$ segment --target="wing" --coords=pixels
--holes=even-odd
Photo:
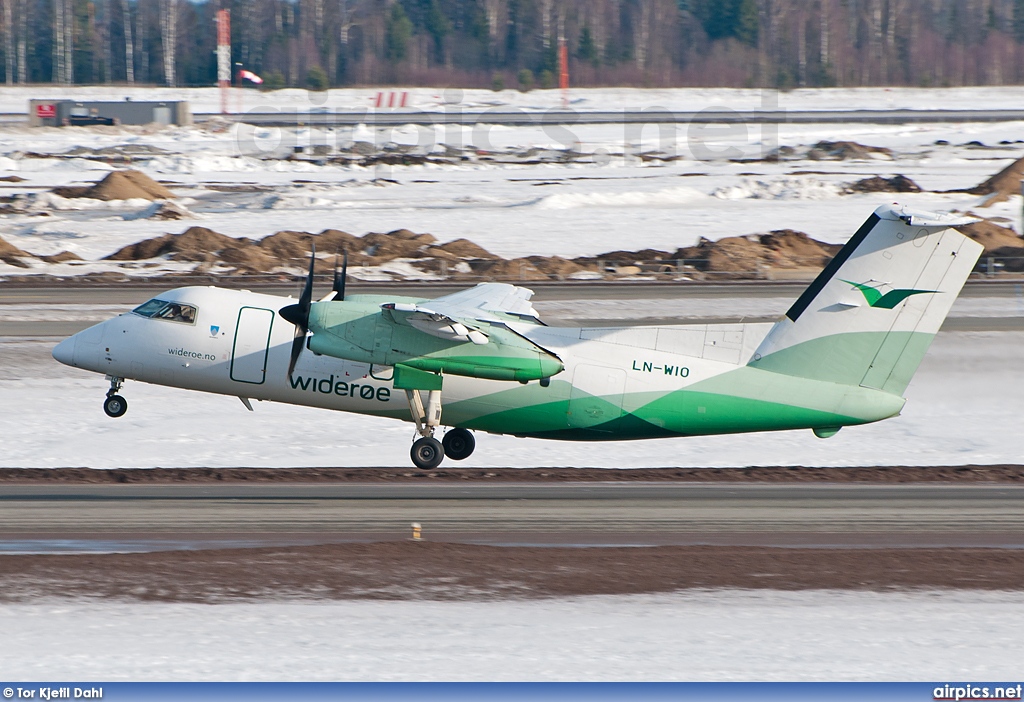
[[[437,313],[464,320],[485,319],[491,321],[510,321],[509,316],[519,321],[541,324],[538,314],[530,302],[533,291],[525,288],[503,283],[481,283],[472,288],[428,301],[425,305]]]
[[[394,323],[409,326],[429,335],[453,341],[470,341],[478,345],[488,344],[488,336],[468,319],[458,319],[422,305],[406,303],[386,303],[381,305],[382,313]]]

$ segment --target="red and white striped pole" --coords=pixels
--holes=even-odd
[[[228,114],[228,104],[231,81],[231,51],[230,28],[230,11],[225,8],[216,12],[217,33],[218,37],[217,50],[218,84],[220,91],[221,113],[224,115]]]

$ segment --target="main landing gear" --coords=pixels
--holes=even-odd
[[[128,406],[126,399],[118,394],[123,384],[124,379],[112,376],[108,376],[110,381],[110,387],[106,394],[103,406],[104,412],[110,417],[114,418],[123,416],[126,413]]]
[[[432,470],[440,464],[445,456],[455,460],[463,460],[471,455],[475,447],[475,439],[469,431],[461,428],[453,428],[445,434],[442,443],[436,440],[433,435],[440,424],[441,412],[441,390],[427,390],[427,401],[424,407],[422,391],[406,389],[406,394],[419,438],[412,444],[411,457],[414,464],[422,470]]]

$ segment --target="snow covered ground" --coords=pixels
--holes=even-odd
[[[0,340],[0,467],[35,467],[344,466],[406,466],[413,427],[397,421],[270,403],[254,403],[255,412],[249,413],[237,399],[129,382],[122,393],[131,405],[128,414],[114,421],[103,414],[101,405],[107,384],[101,376],[62,366],[48,356],[53,341]],[[862,427],[848,427],[829,440],[820,440],[807,431],[592,444],[479,435],[477,452],[463,463],[469,467],[586,466],[616,468],[676,466],[819,465],[942,465],[1019,463],[1024,450],[1019,418],[1024,415],[1024,368],[1019,358],[1024,332],[959,332],[939,334],[906,394],[909,399],[901,417]]]
[[[279,230],[339,228],[356,234],[405,228],[450,240],[464,236],[502,256],[591,255],[618,249],[675,248],[712,238],[792,227],[829,242],[844,242],[879,204],[895,199],[923,210],[972,210],[1016,225],[1022,204],[1019,196],[982,210],[983,198],[961,193],[844,194],[843,185],[867,176],[903,173],[931,191],[971,187],[1024,154],[1024,123],[782,127],[777,141],[796,149],[795,159],[774,163],[758,161],[766,136],[758,125],[703,142],[718,150],[734,146],[743,159],[697,160],[686,125],[668,132],[649,127],[639,135],[615,126],[574,127],[574,135],[534,128],[347,130],[304,130],[99,128],[35,129],[0,126],[0,174],[20,175],[25,182],[0,183],[0,194],[39,193],[54,186],[95,181],[114,166],[100,161],[58,156],[74,148],[128,147],[142,154],[131,164],[155,178],[176,183],[179,200],[196,218],[173,222],[139,218],[140,203],[62,203],[53,198],[35,214],[0,214],[0,238],[35,254],[52,254],[68,249],[88,260],[21,269],[0,263],[0,277],[35,272],[70,274],[116,269],[118,264],[96,260],[129,243],[199,224],[232,236],[261,237]],[[387,421],[263,403],[251,415],[235,400],[131,383],[125,390],[132,408],[125,418],[111,423],[100,411],[104,380],[53,363],[43,343],[5,340],[0,392],[0,466],[405,465],[410,427]],[[849,428],[825,442],[806,433],[643,442],[605,448],[485,436],[472,465],[564,465],[629,466],[693,465],[1017,462],[1024,448],[1014,418],[1021,415],[1024,376],[1016,357],[1020,334],[946,334],[941,336],[912,386],[904,417],[869,427]],[[285,160],[281,139],[303,143],[404,142],[429,153],[485,141],[502,148],[564,148],[575,138],[590,161],[578,163],[506,164],[483,161],[368,168]],[[797,91],[777,96],[782,107],[1015,107],[1022,90],[985,88],[942,91],[896,90]],[[608,91],[574,92],[591,109],[663,105],[677,109],[719,104],[756,108],[759,91]],[[669,316],[772,315],[784,310],[789,300],[758,300],[728,310],[713,301],[691,301],[660,310]],[[893,150],[861,160],[815,161],[803,157],[808,147],[823,139],[845,139]],[[459,105],[485,105],[496,99],[521,107],[556,106],[557,93],[466,91]],[[962,300],[953,313],[975,316],[1020,316],[1021,300],[998,301]],[[72,318],[81,312],[70,302],[44,311],[4,305],[0,320]],[[217,97],[212,90],[148,93],[139,88],[133,99],[186,97],[200,106]],[[328,107],[365,101],[374,91],[331,91]],[[132,270],[137,276],[187,268],[195,264],[162,261]],[[680,160],[643,162],[629,155],[651,150],[679,153]],[[0,106],[24,104],[28,93],[0,89]],[[416,91],[415,106],[441,105],[440,91]],[[637,306],[607,303],[601,315],[631,317]],[[569,319],[580,311],[555,303],[541,313]],[[284,91],[258,97],[309,102],[303,91]],[[164,438],[158,426],[179,426],[181,439]],[[54,417],[63,417],[59,436],[53,437]],[[116,97],[121,88],[102,88],[98,91]],[[94,310],[97,320],[118,310]],[[208,426],[222,428],[212,439]]]
[[[574,88],[569,91],[569,108],[579,110],[636,110],[658,108],[685,111],[728,108],[737,110],[946,109],[1019,109],[1024,106],[1024,90],[1019,85],[951,88],[852,88],[802,89],[783,92],[756,89],[701,88],[648,89],[640,88]],[[510,89],[498,92],[484,89],[397,88],[370,88],[334,89],[324,92],[290,89],[267,92],[251,89],[234,89],[228,108],[233,113],[267,108],[288,111],[322,108],[337,110],[372,109],[380,89],[387,94],[407,92],[407,109],[422,110],[512,108],[527,110],[562,109],[562,93],[558,90],[535,90],[525,93]],[[187,100],[196,114],[216,114],[220,112],[220,94],[217,88],[172,88],[112,86],[57,86],[37,85],[0,88],[0,113],[25,113],[29,99],[121,100],[127,97],[137,101]]]
[[[26,181],[0,184],[0,195],[37,194],[56,186],[94,182],[115,166],[101,161],[61,155],[77,147],[150,150],[133,156],[132,166],[170,185],[195,218],[174,222],[146,218],[147,203],[128,201],[98,202],[41,196],[30,214],[0,214],[0,237],[29,252],[46,255],[69,249],[88,261],[37,265],[25,271],[0,262],[0,276],[42,272],[71,275],[119,268],[96,260],[138,240],[201,225],[229,235],[258,238],[282,229],[319,231],[330,226],[357,234],[402,228],[431,233],[442,241],[465,237],[502,256],[555,255],[570,257],[624,249],[653,248],[670,251],[707,239],[792,228],[832,243],[844,242],[878,205],[895,200],[919,209],[974,211],[1020,229],[1020,196],[981,210],[985,198],[942,191],[973,186],[1024,154],[1024,122],[908,125],[782,125],[776,135],[759,125],[738,125],[732,131],[692,131],[689,125],[636,129],[622,126],[426,128],[255,129],[244,125],[156,129],[139,127],[40,129],[0,126],[0,175],[17,175]],[[783,107],[1015,106],[1022,90],[1010,89],[796,91],[778,96]],[[471,160],[442,164],[358,166],[285,159],[295,145],[344,146],[366,141],[378,148],[401,143],[419,154],[443,154],[446,147],[474,147]],[[623,91],[582,91],[577,96],[593,109],[662,104],[677,107],[716,104],[744,106],[759,99],[757,91]],[[817,161],[804,157],[808,148],[821,140],[848,140],[893,150],[857,160]],[[900,173],[930,192],[911,194],[847,194],[845,186],[862,178]],[[516,150],[571,149],[583,154],[576,162],[530,164],[487,161]],[[463,104],[483,104],[496,98],[518,106],[550,107],[555,93],[467,92]],[[329,105],[362,101],[374,91],[332,91]],[[796,148],[796,155],[776,164],[759,159],[777,144]],[[182,264],[164,261],[155,267],[134,269],[135,276],[182,268]],[[308,101],[303,91],[281,91],[261,98]],[[24,100],[16,89],[0,92],[0,107]],[[658,152],[679,159],[641,161],[637,155]],[[417,91],[423,107],[437,104],[431,91]],[[205,89],[194,94],[200,102],[215,94]],[[210,188],[235,185],[235,193]]]
[[[1023,653],[1024,593],[931,591],[900,593],[814,591],[794,592],[725,590],[637,596],[607,596],[507,602],[304,602],[206,605],[68,601],[0,606],[0,678],[12,681],[222,680],[541,681],[722,681],[891,681],[1018,680]]]

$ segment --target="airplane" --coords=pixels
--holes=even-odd
[[[976,221],[886,205],[878,208],[777,322],[583,328],[546,326],[530,302],[531,290],[505,283],[486,283],[435,299],[345,293],[346,270],[335,272],[333,290],[319,302],[312,299],[314,250],[299,300],[212,286],[179,287],[61,341],[51,353],[58,362],[104,375],[110,382],[103,409],[111,417],[124,416],[128,403],[120,393],[125,379],[237,397],[252,411],[251,398],[387,417],[416,424],[410,459],[421,470],[435,470],[444,458],[466,460],[476,448],[473,431],[562,440],[601,441],[806,429],[825,439],[846,426],[867,424],[900,415],[907,386],[984,248],[951,227]]]

